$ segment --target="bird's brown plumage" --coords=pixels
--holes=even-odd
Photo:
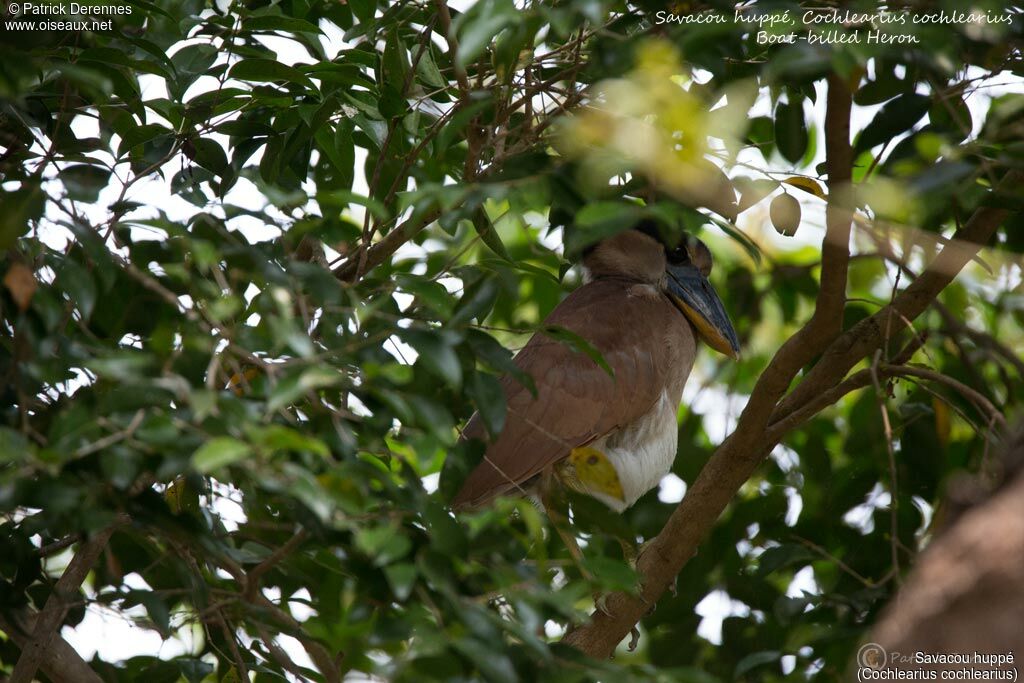
[[[514,363],[533,378],[537,391],[536,397],[516,379],[507,376],[502,382],[508,405],[506,424],[497,439],[488,445],[483,462],[471,473],[452,502],[456,508],[479,506],[501,494],[520,492],[527,482],[568,455],[572,449],[589,443],[645,416],[666,391],[676,406],[695,357],[695,338],[690,324],[663,292],[659,282],[664,277],[665,259],[661,246],[650,238],[631,231],[606,248],[595,250],[585,262],[597,278],[572,293],[546,319],[543,325],[563,327],[588,340],[613,370],[614,378],[586,354],[538,332],[515,358]],[[464,431],[464,438],[486,438],[479,416],[473,417]],[[619,255],[632,252],[634,258],[616,265]]]

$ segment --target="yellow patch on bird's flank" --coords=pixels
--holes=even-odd
[[[623,488],[616,469],[610,460],[601,451],[588,446],[573,449],[570,454],[569,459],[573,466],[577,478],[582,487],[592,492],[598,492],[620,501],[624,500]]]

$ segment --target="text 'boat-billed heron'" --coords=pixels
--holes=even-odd
[[[553,479],[599,499],[617,511],[623,511],[660,482],[675,460],[678,436],[677,412],[684,386],[694,362],[697,338],[730,357],[738,357],[738,339],[723,305],[707,279],[712,267],[711,253],[701,240],[687,234],[677,247],[664,245],[654,224],[648,221],[599,243],[584,255],[583,264],[590,280],[563,300],[542,323],[567,329],[590,343],[612,370],[611,374],[590,356],[538,332],[512,361],[535,381],[536,395],[510,375],[501,380],[508,404],[504,429],[486,448],[484,458],[470,474],[451,503],[456,509],[474,508],[504,494],[541,493]],[[471,417],[462,437],[485,439],[485,434],[479,414]]]

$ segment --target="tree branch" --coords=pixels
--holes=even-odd
[[[299,529],[285,544],[279,547],[265,559],[246,573],[245,592],[247,599],[251,599],[259,587],[259,581],[262,576],[272,569],[285,558],[291,554],[308,538],[309,534],[305,529]]]
[[[433,221],[437,220],[441,215],[441,209],[434,209],[416,218],[412,218],[393,229],[367,250],[362,272],[367,272],[388,259],[404,244],[411,239]],[[359,258],[350,258],[333,270],[333,274],[341,280],[351,282],[355,280],[359,262]]]
[[[40,662],[39,667],[53,683],[102,683],[102,679],[74,649],[68,642],[55,633],[46,652],[46,658]],[[9,611],[0,611],[0,630],[22,650],[26,649],[31,641],[31,634],[34,630],[38,620],[38,615],[25,608]]]
[[[64,639],[54,634],[46,654],[39,667],[53,683],[102,683],[102,679],[89,666],[86,660]],[[0,630],[18,646],[24,650],[31,641],[31,634],[35,629],[38,619],[38,615],[25,608],[14,610],[0,611]]]
[[[924,273],[903,291],[888,305],[851,328],[827,348],[820,361],[810,370],[801,384],[779,404],[774,414],[779,419],[811,400],[815,395],[839,382],[854,365],[872,353],[883,341],[886,327],[893,318],[916,319],[934,300],[991,237],[1009,214],[1008,209],[981,207],[975,211],[964,226],[933,260]],[[1024,171],[1014,170],[1007,173],[995,191],[1004,192],[1024,184]]]
[[[893,314],[913,321],[979,250],[1006,217],[1007,210],[984,207],[976,211],[955,242],[948,244],[923,274],[888,306],[829,343],[834,334],[823,340],[818,332],[839,332],[835,325],[836,303],[845,301],[845,272],[849,259],[849,225],[843,226],[839,218],[850,213],[833,210],[823,245],[822,286],[813,318],[780,349],[759,380],[734,432],[718,447],[664,527],[639,558],[636,566],[641,580],[639,598],[620,591],[606,597],[603,610],[594,611],[589,622],[569,632],[563,641],[594,657],[607,658],[677,576],[734,495],[778,442],[768,438],[767,424],[781,420],[825,392],[835,388],[854,365],[880,347],[886,323]],[[848,145],[849,109],[843,115],[833,108],[849,102],[848,89],[833,78],[830,82],[828,129],[833,136],[846,134],[846,146],[832,140],[828,150],[841,156]],[[800,367],[827,344],[825,354],[792,393],[775,406]],[[835,192],[849,177],[829,158],[830,204],[839,202]],[[999,189],[1021,185],[1024,174],[1012,170],[1004,179]],[[834,117],[845,116],[845,126]]]
[[[843,382],[816,396],[813,401],[781,419],[770,423],[765,438],[772,443],[780,443],[785,435],[846,395],[867,386],[872,382],[871,369],[867,368],[846,378]],[[898,367],[909,361],[916,351],[923,346],[924,340],[919,334],[901,351],[888,367]],[[881,373],[885,373],[884,368]]]
[[[850,255],[849,247],[854,203],[850,187],[852,175],[853,152],[850,141],[850,122],[852,106],[852,93],[844,79],[833,72],[828,79],[825,125],[826,154],[828,175],[827,182],[829,194],[826,210],[826,235],[822,245],[820,285],[815,311],[810,324],[816,336],[823,336],[830,341],[841,333],[846,293]]]
[[[465,69],[459,58],[459,43],[451,25],[451,15],[446,0],[434,0],[443,33],[448,44],[456,79],[463,96],[467,95],[471,89]]]
[[[1019,432],[1009,440],[1009,451],[999,458],[1008,477],[993,491],[988,477],[961,483],[970,488],[977,503],[955,518],[951,525],[937,533],[909,575],[905,585],[881,614],[869,637],[890,652],[1019,652],[1024,645],[1024,631],[1019,627],[1024,615],[1024,499],[1024,479],[1018,470],[1024,454],[1024,433]],[[941,671],[963,670],[963,665],[936,663],[922,668]],[[955,509],[964,503],[950,495],[942,507]],[[1018,663],[1007,666],[1004,671],[1019,673]]]
[[[37,615],[30,637],[22,647],[22,651],[8,683],[31,683],[40,666],[54,657],[54,643],[57,638],[57,651],[61,650],[59,643],[64,642],[56,634],[66,615],[72,600],[77,594],[88,573],[96,562],[115,530],[129,522],[127,516],[121,516],[113,523],[82,544],[55,585],[43,608]]]
[[[984,395],[967,385],[947,375],[926,368],[902,365],[898,366],[888,365],[881,365],[879,371],[894,376],[902,376],[915,377],[946,385],[964,396],[981,412],[985,415],[989,424],[997,424],[1005,430],[1007,426],[1006,419],[996,406]]]

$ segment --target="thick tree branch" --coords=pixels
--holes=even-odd
[[[60,643],[64,642],[56,634],[88,573],[95,564],[114,531],[129,521],[125,515],[81,544],[68,566],[56,583],[42,610],[37,614],[30,638],[22,647],[22,652],[9,679],[9,683],[31,683],[41,665],[54,657],[54,642],[58,642],[57,651],[62,650]]]
[[[590,622],[568,633],[563,641],[592,656],[607,658],[674,580],[732,498],[778,442],[768,438],[767,425],[785,418],[823,393],[835,388],[855,364],[882,345],[886,326],[896,314],[909,321],[916,318],[989,239],[1008,214],[1006,210],[985,207],[977,210],[955,241],[946,246],[921,277],[894,299],[893,303],[828,343],[835,335],[835,303],[845,301],[845,274],[848,263],[849,225],[841,226],[838,210],[833,213],[823,245],[822,290],[813,319],[780,349],[758,382],[734,432],[716,450],[662,530],[640,557],[636,566],[641,579],[640,598],[619,591],[606,597],[603,610],[594,611]],[[796,389],[777,406],[778,401],[801,366],[824,347],[825,354]],[[829,116],[841,116],[832,108],[850,99],[844,83],[830,80]],[[839,203],[836,190],[849,178],[829,160],[830,202]],[[999,189],[1020,186],[1022,173],[1013,171],[1003,181]],[[835,135],[849,134],[848,109],[846,126],[833,122],[827,128]],[[842,155],[842,144],[829,144]],[[842,305],[837,311],[841,322]]]
[[[981,207],[929,265],[926,271],[902,292],[889,304],[873,315],[863,320],[838,338],[826,351],[800,384],[777,407],[774,416],[778,420],[811,400],[815,395],[839,382],[850,369],[882,344],[886,330],[894,319],[914,320],[924,311],[991,237],[1009,214],[1008,209]],[[1024,172],[1016,170],[1007,173],[997,188],[997,192],[1018,188],[1024,183]]]
[[[850,140],[850,121],[852,105],[852,94],[846,81],[836,74],[831,74],[828,80],[825,123],[825,133],[829,199],[826,209],[826,235],[822,245],[822,257],[819,294],[811,326],[820,344],[822,337],[830,340],[841,334],[850,256],[849,245],[853,218],[851,188],[853,152]]]
[[[938,533],[923,553],[904,586],[884,611],[869,637],[890,652],[1020,652],[1024,645],[1024,631],[1020,627],[1024,614],[1024,481],[1019,470],[1024,453],[1024,432],[1019,432],[1009,440],[1010,449],[1000,460],[1008,478],[993,492],[988,477],[960,483],[982,499],[953,520],[951,525]],[[938,671],[963,671],[963,665],[935,664],[921,668]],[[1019,660],[1001,668],[1007,673],[1020,672]],[[955,509],[964,503],[954,496],[942,507]]]
[[[568,633],[563,640],[592,656],[606,658],[674,580],[731,499],[773,447],[764,437],[773,409],[796,375],[841,329],[847,277],[851,213],[846,193],[851,175],[852,155],[849,138],[852,98],[846,83],[834,77],[829,82],[826,117],[829,176],[829,199],[823,243],[821,287],[812,319],[781,347],[760,377],[734,431],[718,448],[661,531],[637,561],[642,586],[639,599],[621,591],[607,596],[604,602],[605,609],[594,611],[591,622]]]
[[[102,683],[102,679],[74,649],[68,642],[55,633],[50,642],[45,658],[40,662],[39,667],[48,678],[55,683]],[[0,612],[0,630],[22,650],[28,647],[31,641],[31,635],[38,621],[36,614],[24,608],[19,610]]]

